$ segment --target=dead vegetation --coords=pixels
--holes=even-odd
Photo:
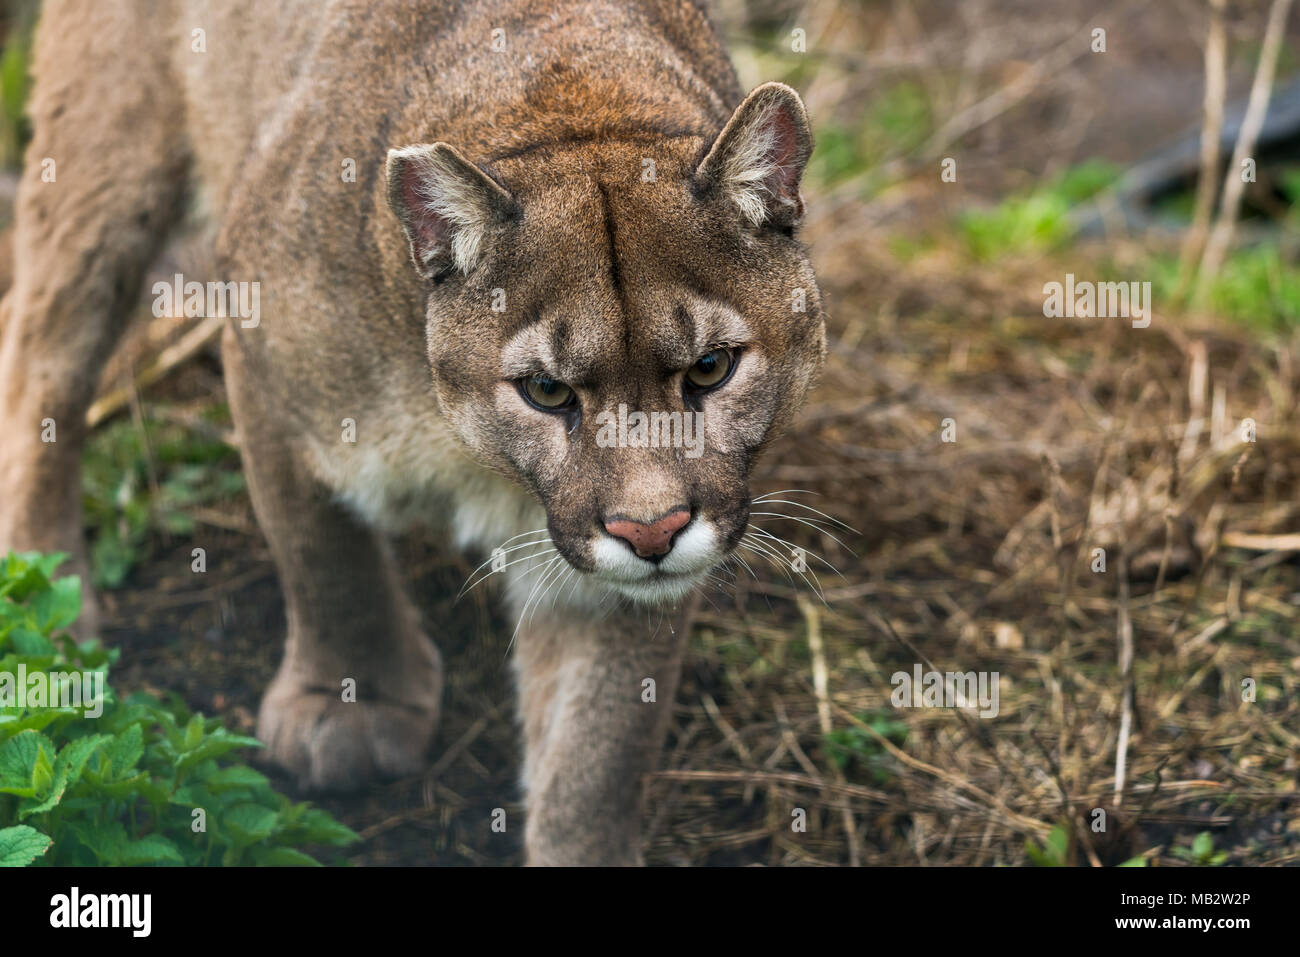
[[[764,485],[817,492],[809,502],[862,530],[851,557],[799,525],[781,534],[834,562],[840,573],[819,572],[825,603],[799,602],[789,581],[736,579],[735,596],[718,596],[701,623],[701,651],[684,694],[671,766],[656,782],[663,860],[760,860],[769,863],[1017,864],[1062,821],[1069,832],[1068,861],[1114,865],[1138,856],[1170,864],[1173,850],[1207,829],[1234,864],[1300,861],[1296,786],[1300,676],[1299,443],[1294,346],[1271,346],[1166,320],[1138,330],[1125,321],[1043,319],[1040,300],[999,290],[1029,288],[1011,268],[990,284],[938,282],[956,266],[941,256],[899,274],[894,263],[846,247],[843,270],[828,269],[828,291],[839,305],[828,371],[794,438],[774,455]],[[891,676],[919,664],[939,672],[996,671],[1001,675],[1000,712],[994,720],[948,710],[891,707]],[[841,772],[818,707],[831,713],[831,733],[853,743]],[[790,829],[793,808],[808,808],[812,823],[805,835]],[[1256,442],[1241,441],[1241,420],[1257,422]],[[940,441],[944,418],[955,420],[957,442]],[[1093,833],[1094,808],[1107,811],[1106,832]],[[1254,701],[1243,702],[1242,680],[1254,681]],[[1095,572],[1097,548],[1105,549],[1105,572]]]
[[[855,190],[871,170],[830,191],[812,239],[832,316],[829,366],[796,431],[773,453],[758,491],[796,489],[780,498],[812,505],[859,529],[848,554],[805,525],[768,518],[784,538],[823,555],[838,571],[816,565],[824,603],[769,568],[756,583],[743,569],[701,618],[696,660],[689,666],[667,769],[654,780],[653,858],[661,863],[872,864],[1280,864],[1300,862],[1300,734],[1300,443],[1296,336],[1249,333],[1219,317],[1158,303],[1155,322],[1142,330],[1121,319],[1045,319],[1043,283],[1116,266],[1139,271],[1150,239],[973,262],[951,235],[906,258],[886,253],[891,237],[953,213],[929,161],[952,151],[967,170],[1003,167],[966,191],[1073,161],[1108,123],[1123,150],[1145,148],[1127,103],[1105,116],[1066,105],[1044,141],[1043,103],[1079,104],[1080,92],[1130,68],[1124,57],[1100,67],[1070,54],[1081,25],[1108,24],[1113,42],[1177,28],[1133,2],[1026,23],[1022,48],[1001,84],[973,79],[1008,39],[982,32],[1006,5],[899,4],[872,24],[901,40],[863,61],[914,64],[951,116],[975,118],[934,151],[936,135],[889,161],[896,178],[863,203]],[[1001,677],[999,714],[891,706],[892,676],[918,666],[938,672],[996,671]],[[824,67],[810,84],[841,111],[848,75]],[[1266,11],[1275,42],[1277,5],[1263,4],[1256,24],[1234,6],[1234,29],[1260,36]],[[853,30],[844,22],[821,26],[842,45],[852,44]],[[950,35],[962,22],[973,34],[965,47]],[[1187,3],[1181,14],[1209,20],[1209,10]],[[799,807],[809,815],[806,833],[791,827]],[[945,51],[959,64],[939,80]],[[957,441],[940,439],[949,419]]]

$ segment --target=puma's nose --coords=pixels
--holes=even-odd
[[[682,507],[674,510],[652,523],[648,524],[620,517],[605,520],[604,526],[608,533],[627,542],[640,558],[652,559],[666,555],[671,549],[673,536],[690,522],[691,515],[689,509]]]

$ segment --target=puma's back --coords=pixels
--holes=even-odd
[[[218,203],[239,177],[240,164],[284,135],[306,105],[313,124],[295,135],[305,146],[329,145],[332,174],[340,155],[363,159],[365,146],[388,146],[414,134],[451,143],[480,162],[551,144],[636,132],[648,139],[666,133],[714,136],[742,96],[735,74],[702,4],[684,0],[628,2],[553,0],[487,0],[479,3],[397,0],[281,0],[273,5],[255,0],[175,0],[173,50],[177,73],[183,80],[196,159]]]

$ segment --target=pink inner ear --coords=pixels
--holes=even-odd
[[[416,239],[419,256],[424,257],[446,242],[449,230],[449,221],[430,210],[418,163],[408,162],[402,166],[401,177],[402,197],[410,218],[410,226]]]
[[[798,162],[799,140],[797,123],[786,108],[778,108],[769,115],[767,122],[773,136],[773,142],[769,152],[770,159],[776,165],[777,171],[769,180],[769,186],[776,194],[793,199],[797,198],[799,177],[801,172]]]

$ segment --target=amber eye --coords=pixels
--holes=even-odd
[[[563,383],[543,373],[537,373],[523,380],[522,390],[528,401],[536,407],[544,411],[557,411],[567,408],[574,400],[573,390]]]
[[[724,382],[730,375],[735,359],[729,350],[720,348],[712,351],[701,357],[687,370],[685,377],[689,386],[698,390],[706,390],[715,388]]]

